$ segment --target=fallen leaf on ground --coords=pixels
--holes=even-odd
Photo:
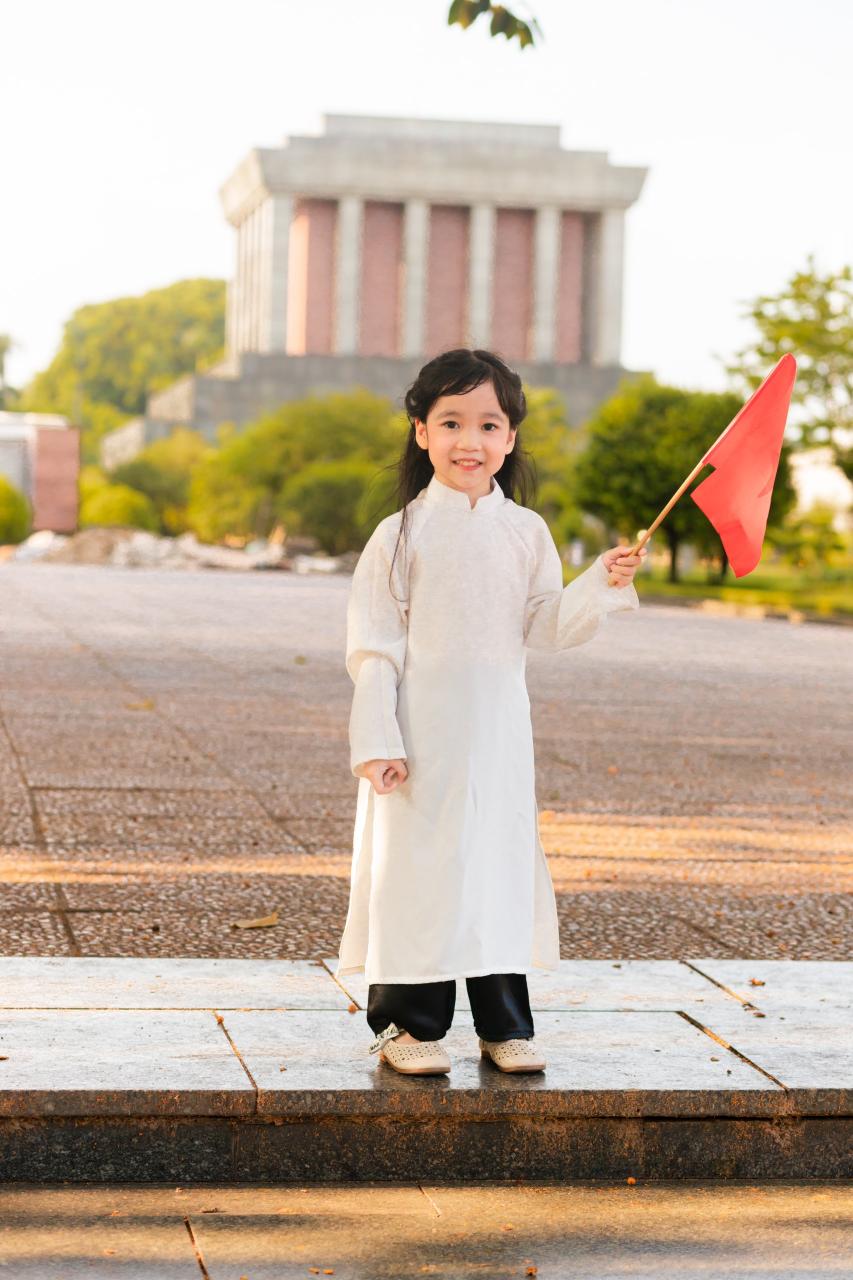
[[[264,917],[237,921],[232,923],[232,928],[257,928],[275,926],[278,922],[278,910],[276,909],[270,914]]]

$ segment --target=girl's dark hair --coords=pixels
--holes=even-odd
[[[492,384],[499,404],[509,420],[510,427],[519,428],[527,413],[527,405],[520,376],[495,353],[484,349],[455,348],[441,353],[424,365],[405,394],[404,405],[410,425],[403,451],[397,464],[395,495],[396,509],[402,508],[402,519],[394,555],[395,560],[401,543],[407,543],[408,505],[432,479],[434,468],[427,452],[416,441],[416,420],[424,422],[439,397],[463,394],[487,382]],[[525,506],[531,503],[536,491],[536,474],[532,458],[522,449],[520,434],[517,430],[515,444],[495,476],[505,495]]]

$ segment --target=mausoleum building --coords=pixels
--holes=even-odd
[[[223,207],[235,234],[235,263],[228,293],[226,360],[210,372],[189,377],[149,398],[146,415],[108,434],[102,456],[109,467],[184,422],[213,439],[219,422],[245,423],[288,399],[361,385],[400,402],[403,390],[427,358],[452,345],[487,346],[500,352],[530,384],[556,387],[566,398],[570,421],[581,422],[615,388],[620,378],[624,231],[626,213],[641,192],[647,170],[611,164],[606,153],[562,149],[558,126],[326,115],[319,136],[290,136],[280,148],[252,150],[221,188]]]

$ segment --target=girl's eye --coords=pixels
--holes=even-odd
[[[492,423],[484,423],[483,426],[486,427],[490,427],[497,431],[499,428],[498,424]],[[447,427],[459,425],[455,421],[451,420],[447,420],[443,425]]]

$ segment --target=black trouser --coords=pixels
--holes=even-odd
[[[368,990],[367,1021],[377,1035],[392,1022],[418,1040],[437,1040],[443,1038],[452,1024],[456,992],[456,979],[441,981],[405,984],[370,984]],[[465,978],[476,1032],[483,1040],[495,1041],[533,1037],[534,1029],[525,974],[509,973]]]

